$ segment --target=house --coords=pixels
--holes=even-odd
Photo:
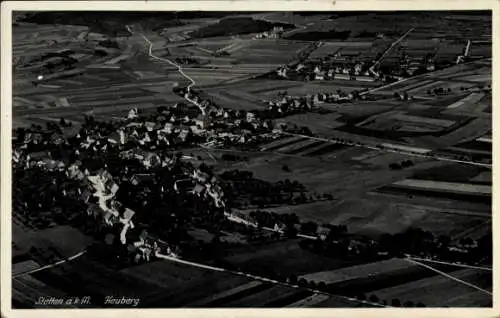
[[[50,137],[50,142],[53,144],[58,145],[63,143],[64,142],[64,138],[61,135],[53,133]]]
[[[360,81],[369,82],[373,82],[375,79],[373,77],[367,76],[361,75],[363,76],[357,76],[356,75],[355,80]]]
[[[128,208],[125,208],[125,212],[124,210],[122,217],[121,215],[120,222],[125,223],[131,222],[131,220],[135,214],[136,213],[132,210]]]
[[[463,248],[453,247],[448,247],[448,250],[454,252],[465,254],[468,253],[468,250]]]
[[[153,183],[155,180],[155,178],[153,174],[134,174],[131,179],[131,183],[134,185],[137,185],[141,183]]]
[[[192,193],[199,197],[201,197],[203,194],[206,188],[202,185],[198,183],[197,183],[194,188],[193,187]]]
[[[341,80],[350,80],[351,78],[351,76],[347,74],[335,74],[334,77],[334,79]]]
[[[255,119],[255,114],[251,112],[247,112],[246,116],[246,120],[249,122],[253,122]]]
[[[198,181],[201,182],[207,182],[209,175],[207,173],[203,172],[198,169],[195,169],[193,173],[193,178]]]
[[[122,141],[121,134],[117,131],[116,131],[112,133],[108,136],[108,142],[112,143],[113,144],[124,144],[120,141]]]
[[[108,245],[112,245],[115,239],[115,235],[111,234],[113,233],[108,233],[107,235],[106,233],[105,239],[105,243]]]
[[[139,143],[142,145],[146,144],[151,142],[151,139],[148,133],[146,132],[143,137],[143,139],[142,137],[139,141]]]
[[[161,133],[170,134],[172,134],[174,129],[174,125],[171,123],[165,123],[164,128],[158,131]]]
[[[195,186],[194,182],[192,180],[188,179],[181,179],[183,180],[178,180],[174,182],[174,190],[178,192],[181,192],[188,191],[186,192],[193,191],[193,190]]]
[[[103,218],[105,225],[112,226],[115,224],[116,220],[116,216],[110,211],[104,211],[102,212]]]
[[[98,204],[92,203],[90,203],[87,208],[87,215],[92,216],[96,218],[101,217],[99,216],[104,216],[104,210],[101,209]]]
[[[189,127],[192,133],[196,135],[201,135],[206,131],[204,130],[199,128],[199,126],[194,125]]]
[[[134,119],[140,117],[138,116],[138,112],[137,108],[134,108],[129,111],[128,116],[127,118],[130,119]]]
[[[182,140],[180,141],[185,142],[189,136],[191,132],[189,129],[183,128],[179,134],[179,136],[178,137]]]
[[[36,152],[32,152],[27,155],[27,160],[35,161],[39,161],[47,159],[50,159],[50,152],[44,151],[40,151]]]
[[[154,122],[149,122],[149,121],[144,124],[144,125],[149,132],[153,131],[156,125]]]

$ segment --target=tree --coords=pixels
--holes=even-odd
[[[291,171],[289,167],[287,165],[283,165],[282,168],[282,170],[286,172],[290,172]]]
[[[379,302],[379,298],[375,295],[373,294],[369,297],[369,301],[373,303],[375,303]]]
[[[284,231],[284,235],[289,238],[295,238],[297,236],[298,232],[294,225],[292,224],[287,224]]]
[[[471,245],[475,242],[469,237],[465,237],[465,238],[460,239],[460,244],[465,246],[467,245]]]
[[[422,303],[420,302],[416,304],[416,307],[421,307],[419,308],[427,307]]]
[[[301,226],[301,232],[308,234],[316,234],[317,230],[318,230],[318,226],[315,222],[309,221],[310,222],[302,223]]]
[[[399,299],[392,299],[391,304],[394,307],[401,307],[401,303]]]
[[[445,235],[440,235],[438,238],[438,243],[443,247],[448,247],[451,241],[451,238],[449,236]]]
[[[298,281],[297,275],[293,274],[291,274],[288,278],[287,280],[289,284],[297,284],[297,279]]]
[[[356,297],[358,300],[365,301],[366,299],[366,295],[363,293],[361,293],[356,296]]]
[[[322,291],[326,291],[327,290],[327,286],[325,282],[322,281],[318,283],[317,288]]]
[[[317,287],[317,285],[315,281],[309,281],[308,283],[308,287],[311,289],[316,289]]]
[[[412,166],[413,166],[413,162],[410,160],[405,160],[401,162],[401,167],[406,168]]]
[[[411,301],[406,301],[403,306],[406,307],[414,307],[414,303]]]
[[[298,281],[298,285],[302,287],[306,287],[307,286],[307,282],[306,279],[302,278],[301,277]]]
[[[401,168],[401,166],[400,165],[396,163],[393,163],[389,165],[389,168],[393,170],[400,170]]]

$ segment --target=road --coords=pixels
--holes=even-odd
[[[470,287],[480,291],[491,296],[494,296],[491,292],[481,288],[477,286],[457,278],[436,269],[430,266],[410,258],[405,258],[405,260],[411,263],[424,267],[433,271],[441,275],[453,280]]]
[[[225,214],[228,219],[229,220],[236,223],[244,224],[244,225],[253,227],[258,228],[257,224],[244,219],[237,216],[233,214],[227,213]],[[306,239],[317,240],[318,238],[319,237],[307,235],[299,233],[298,232],[297,237],[305,238]],[[275,230],[274,228],[266,227],[261,227],[261,229],[272,232],[275,232],[283,234],[285,232],[282,230]]]
[[[171,65],[177,68],[178,72],[191,83],[187,87],[188,93],[192,87],[196,85],[195,79],[193,79],[183,71],[182,66],[168,59],[159,57],[152,53],[154,44],[142,33],[138,33],[149,45],[148,51],[148,55],[152,58],[161,61],[166,62]],[[203,115],[206,115],[205,109],[202,105],[191,99],[187,96],[183,97],[190,103],[198,107]],[[126,29],[132,34],[136,34],[127,24]]]
[[[417,261],[422,261],[439,264],[448,265],[465,268],[487,271],[493,271],[493,269],[489,267],[475,266],[464,264],[457,263],[453,263],[435,260],[433,259],[414,257],[416,256],[409,256],[405,258],[410,260]]]
[[[85,254],[87,250],[84,250],[80,252],[66,258],[58,261],[51,264],[46,265],[39,268],[17,274],[12,276],[12,278],[15,278],[20,276],[29,275],[39,271],[51,268],[62,264],[75,259]]]
[[[390,47],[386,49],[379,59],[369,68],[372,70],[373,70],[373,68],[379,64],[388,53],[388,52],[392,50],[392,48],[401,42],[410,32],[414,30],[414,28],[411,28],[404,34],[394,42],[392,43]]]
[[[446,69],[440,69],[442,70],[438,70],[431,72],[422,74],[410,77],[400,80],[396,82],[389,83],[385,85],[377,87],[374,88],[360,93],[359,95],[361,96],[385,89],[393,86],[398,85],[407,81],[425,77],[426,78],[430,77],[433,74],[439,73],[445,70]],[[463,63],[460,65],[464,65],[476,63],[479,61],[485,61],[489,59],[485,59],[483,60],[474,61]],[[441,80],[445,80],[447,79],[443,79]]]
[[[431,259],[416,257],[418,256],[407,255],[406,257],[401,259],[407,260],[418,261],[424,261],[453,266],[475,269],[481,270],[492,271],[492,268],[479,266],[475,266],[464,264],[448,262]],[[234,215],[230,214],[226,214],[229,220],[237,223],[244,224],[248,226],[257,227],[256,224]],[[314,240],[319,238],[315,236],[306,235],[298,233],[297,237]],[[262,227],[263,230],[275,232],[283,233],[283,231],[267,227]]]
[[[276,280],[239,271],[233,271],[222,268],[207,265],[194,262],[188,261],[173,257],[161,254],[162,253],[156,253],[155,256],[160,259],[179,263],[200,268],[221,272],[225,272],[253,279],[278,285],[281,285],[294,288],[299,289],[299,288],[306,289],[316,294],[322,294],[334,297],[339,297],[350,301],[364,304],[368,304],[372,306],[381,307],[390,307],[380,304],[367,301],[363,301],[355,298],[332,294],[317,290],[303,287],[278,281]]]

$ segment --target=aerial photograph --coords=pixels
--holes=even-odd
[[[12,249],[11,309],[103,308],[276,308],[493,307],[492,191],[492,11],[461,11],[14,11],[12,17]]]

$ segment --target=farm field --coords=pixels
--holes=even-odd
[[[94,241],[92,238],[85,235],[80,231],[69,226],[58,226],[56,227],[48,228],[43,230],[33,231],[29,231],[23,230],[22,234],[17,235],[14,240],[16,247],[27,252],[32,248],[40,250],[41,254],[36,257],[36,261],[42,266],[47,264],[53,259],[63,259],[76,254],[82,251]],[[66,236],[70,236],[72,240],[61,240],[60,238]]]
[[[487,225],[490,215],[487,211],[487,207],[474,202],[467,204],[468,208],[462,207],[458,209],[454,203],[440,203],[432,204],[435,200],[416,197],[412,199],[372,195],[366,198],[354,199],[347,199],[337,202],[322,202],[300,205],[286,206],[275,208],[269,208],[260,210],[278,213],[294,213],[305,221],[314,221],[320,224],[326,223],[335,225],[339,224],[346,225],[351,233],[360,234],[376,237],[384,233],[399,233],[411,227],[418,227],[436,234],[459,235],[473,226]],[[391,202],[386,202],[389,197]],[[482,228],[488,229],[489,225]],[[355,213],[351,211],[355,208]]]
[[[418,280],[397,286],[375,291],[373,293],[384,299],[392,299],[397,298],[406,301],[420,302],[424,303],[429,307],[440,307],[444,306],[455,307],[474,307],[489,306],[492,301],[491,296],[475,289],[442,276],[436,276]],[[452,277],[466,281],[466,282],[491,291],[492,280],[491,273],[479,270],[469,269],[463,269],[447,273]]]
[[[331,284],[353,279],[364,277],[373,276],[380,274],[394,271],[414,266],[413,264],[401,259],[391,259],[377,262],[346,267],[340,269],[313,273],[301,276],[303,278],[309,281],[311,280],[317,282],[324,282],[327,284]]]
[[[338,270],[314,273],[302,276],[306,280],[322,281],[331,286],[354,292],[354,287],[359,286],[358,292],[363,292],[369,295],[376,295],[378,299],[387,301],[390,305],[393,299],[398,299],[401,303],[409,301],[415,303],[424,303],[427,307],[456,306],[469,307],[486,306],[492,301],[490,296],[458,282],[403,259],[391,259],[382,261],[343,268]],[[491,290],[492,281],[490,272],[480,270],[468,269],[460,270],[451,266],[440,266],[439,270],[447,272],[451,276],[487,290]],[[438,288],[439,293],[434,294],[434,288]],[[377,290],[380,287],[385,285],[389,287]],[[467,298],[467,302],[460,302]],[[364,282],[363,286],[359,285]]]
[[[453,192],[466,193],[481,195],[491,195],[491,186],[483,185],[477,185],[462,183],[441,182],[435,181],[426,180],[410,179],[404,179],[406,180],[399,181],[393,184],[393,185],[411,188],[422,189],[427,189],[433,191],[441,191],[445,192],[449,191]]]
[[[252,268],[253,270],[258,272],[262,275],[270,275],[275,272],[278,267],[281,274],[287,276],[293,274],[298,275],[321,270],[339,268],[353,264],[353,261],[344,261],[315,254],[309,251],[305,250],[299,246],[300,239],[292,239],[288,240],[269,243],[263,245],[236,247],[223,251],[228,255],[223,258],[224,261],[243,270]],[[283,259],[287,262],[283,265]]]
[[[413,178],[423,180],[445,181],[454,182],[463,182],[465,183],[480,175],[484,173],[491,175],[491,171],[481,167],[456,163],[442,163],[442,164],[428,169],[424,169],[417,171],[413,174]]]

